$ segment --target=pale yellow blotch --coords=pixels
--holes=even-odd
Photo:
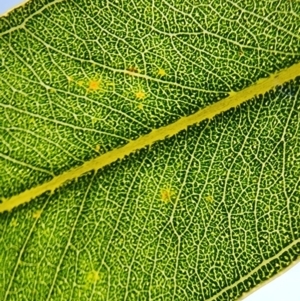
[[[83,86],[84,85],[84,81],[80,80],[81,81],[77,81],[77,83],[79,86]]]
[[[43,230],[41,232],[42,236],[45,237],[49,237],[51,234],[51,230],[48,228],[44,228],[45,226],[43,223],[42,226]]]
[[[97,152],[101,151],[100,150],[100,145],[98,145],[100,144],[96,145],[95,150]]]
[[[159,77],[160,75],[161,77],[166,75],[166,71],[164,69],[160,68],[159,67],[157,74],[158,72]]]
[[[94,271],[90,271],[87,275],[87,281],[91,283],[94,283],[98,281],[100,277],[99,278],[99,273],[97,271],[93,270]]]
[[[140,90],[135,93],[136,98],[141,100],[144,99],[145,99],[146,95],[144,91]]]
[[[97,118],[93,116],[91,119],[92,123],[93,127],[94,125],[97,121],[98,119]]]
[[[10,223],[11,226],[13,227],[17,227],[18,225],[17,221],[14,217]]]
[[[90,90],[95,91],[100,89],[100,81],[98,80],[91,80],[89,83],[88,90]]]
[[[214,200],[212,196],[206,196],[205,199],[206,201],[212,203]]]
[[[54,88],[50,88],[49,92],[51,93],[55,93],[56,91]]]
[[[143,110],[144,105],[141,103],[139,103],[137,107],[141,110]]]
[[[74,81],[73,80],[73,77],[69,76],[67,76],[67,80],[70,82]]]
[[[172,188],[164,188],[166,189],[162,189],[161,192],[161,197],[162,201],[164,201],[166,203],[170,201],[172,196],[174,195],[174,192],[170,189]]]
[[[36,219],[40,218],[41,216],[42,210],[37,210],[37,211],[33,213],[32,217]]]

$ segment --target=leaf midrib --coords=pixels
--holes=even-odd
[[[71,169],[55,177],[51,180],[42,184],[27,190],[21,193],[3,201],[0,205],[0,212],[9,211],[22,204],[26,203],[48,191],[53,192],[67,182],[74,180],[89,172],[98,170],[139,150],[156,142],[175,135],[191,126],[196,124],[206,119],[211,119],[217,115],[228,110],[236,107],[258,95],[263,94],[295,78],[300,75],[300,63],[296,63],[290,67],[282,70],[271,75],[267,78],[261,79],[254,84],[238,92],[231,92],[229,96],[221,100],[202,109],[191,115],[182,117],[175,122],[157,129],[153,129],[150,133],[130,142],[124,146],[110,151],[86,162],[80,166]]]

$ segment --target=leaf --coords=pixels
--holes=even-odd
[[[0,263],[0,300],[120,300],[236,300],[283,270],[300,257],[299,198],[300,161],[299,152],[299,2],[264,1],[249,4],[227,1],[197,4],[173,2],[35,0],[0,18],[0,140],[1,172],[0,176],[1,216]]]

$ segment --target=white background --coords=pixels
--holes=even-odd
[[[246,301],[300,301],[300,263],[299,263],[285,273],[259,289],[243,300]],[[0,15],[4,13],[18,4],[24,2],[24,0],[0,0]]]

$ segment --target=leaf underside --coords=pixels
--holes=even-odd
[[[210,119],[193,125],[173,136],[136,151],[125,158],[64,184],[52,193],[46,192],[30,202],[0,215],[0,300],[236,300],[300,258],[300,204],[299,200],[300,158],[300,77],[278,86],[275,79],[273,89]],[[299,47],[300,3],[289,1],[234,2],[225,1],[196,4],[180,1],[96,1],[36,0],[28,3],[0,20],[0,197],[7,199],[46,182],[73,168],[165,126],[247,88],[259,80],[299,62]]]

